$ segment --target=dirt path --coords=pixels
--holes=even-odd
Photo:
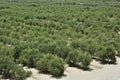
[[[68,67],[65,72],[64,74],[66,75],[60,78],[54,78],[50,75],[42,74],[39,73],[38,75],[38,71],[35,69],[27,69],[33,72],[32,76],[29,78],[25,80],[120,80],[120,58],[117,58],[117,63],[119,64],[115,65],[102,65],[99,63],[95,61],[92,62],[90,66],[91,69],[94,69],[90,71],[83,71],[83,70],[72,67]]]

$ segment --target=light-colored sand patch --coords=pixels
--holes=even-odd
[[[120,31],[117,33],[120,34]]]

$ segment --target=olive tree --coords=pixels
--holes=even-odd
[[[116,55],[114,47],[110,46],[99,46],[99,49],[97,51],[97,55],[95,56],[98,56],[104,64],[105,63],[107,62],[108,63],[116,63],[116,59],[115,55]]]
[[[36,61],[38,61],[41,57],[42,59],[42,53],[41,55],[37,49],[25,49],[21,54],[19,59],[20,63],[24,65],[25,66],[31,67],[35,67],[36,63]]]
[[[51,54],[47,54],[45,55],[44,56],[44,57],[40,59],[40,60],[36,62],[36,67],[40,72],[52,74],[54,76],[59,76],[63,75],[64,71],[65,67],[64,69],[65,62],[63,61],[64,60],[59,57],[55,56]]]
[[[92,60],[92,59],[91,55],[87,52],[86,52],[79,50],[73,50],[72,52],[71,50],[67,57],[66,62],[71,66],[75,66],[80,67],[84,69],[87,69]]]
[[[55,57],[49,62],[49,66],[48,69],[49,73],[53,75],[54,76],[60,76],[64,74],[65,66],[64,68],[65,63],[64,62],[61,58]]]
[[[49,62],[52,58],[53,59],[54,56],[51,54],[47,54],[42,57],[44,58],[39,59],[36,63],[36,68],[42,72],[44,73],[48,73],[48,68]]]
[[[76,66],[77,63],[79,63],[79,56],[80,52],[77,50],[71,50],[66,59],[66,62],[71,66]]]
[[[25,72],[25,71],[21,66],[17,65],[14,61],[15,60],[10,57],[4,56],[0,56],[0,75],[2,75],[2,78],[6,79],[10,78],[8,79],[15,80],[24,80],[25,78],[30,76],[32,74],[29,72]]]
[[[91,55],[86,52],[81,54],[80,55],[80,64],[81,62],[80,67],[82,67],[84,69],[88,69],[88,67],[92,61],[92,59]]]

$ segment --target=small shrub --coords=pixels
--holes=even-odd
[[[50,61],[49,64],[49,68],[48,69],[50,74],[52,74],[54,76],[59,76],[63,75],[65,67],[64,69],[64,61],[60,58],[56,57]]]
[[[73,50],[72,52],[71,50],[66,59],[66,61],[70,66],[76,66],[77,63],[79,63],[79,56],[80,52],[77,50]]]
[[[15,71],[14,75],[15,73],[14,78],[16,80],[25,80],[25,78],[30,76],[31,74],[31,72],[25,72],[22,67],[18,66],[17,66],[15,70]]]
[[[39,71],[40,69],[40,72],[47,73],[49,73],[53,75],[54,76],[61,76],[64,72],[64,62],[61,58],[54,56],[51,54],[47,54],[45,55],[44,56],[44,57],[38,61],[36,63],[36,67]]]
[[[46,73],[47,71],[48,73],[48,61],[45,57],[36,62],[36,68],[42,72]]]
[[[106,57],[110,63],[114,63],[112,64],[116,63],[116,59],[115,54],[116,56],[115,51],[113,47],[107,47],[106,50]]]
[[[85,54],[80,54],[80,61],[81,65],[80,65],[83,69],[87,69],[90,64],[92,60],[92,58],[90,54],[84,53]]]
[[[11,58],[6,56],[0,56],[0,75],[2,75],[2,78],[7,79],[9,78],[11,80],[25,80],[25,78],[30,76],[32,74],[29,72],[25,72],[25,70],[21,67],[14,63],[14,59]]]
[[[68,55],[67,59],[66,60],[67,62],[70,66],[81,67],[84,69],[87,69],[89,65],[92,60],[92,59],[91,55],[87,53],[83,53],[82,51],[74,50],[75,51],[71,51]]]
[[[116,56],[114,48],[111,46],[109,47],[100,47],[98,51],[98,56],[102,61],[102,63],[116,63],[116,59],[115,54]]]
[[[0,73],[2,76],[2,77],[6,79],[7,78],[13,78],[13,75],[11,75],[15,72],[13,70],[15,67],[15,63],[12,61],[14,60],[9,57],[5,56],[0,56]]]
[[[19,59],[20,63],[24,65],[25,66],[31,67],[35,67],[36,63],[36,61],[38,61],[41,57],[42,59],[43,55],[39,53],[40,52],[36,49],[25,49],[21,54]]]
[[[44,57],[40,59],[40,60],[36,62],[36,68],[42,72],[47,73],[48,73],[48,68],[49,62],[52,58],[53,59],[54,56],[51,54],[48,54],[44,55]]]

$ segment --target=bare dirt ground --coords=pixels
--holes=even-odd
[[[110,64],[103,65],[98,62],[94,60],[93,61],[90,65],[91,70],[89,71],[84,71],[80,69],[73,67],[68,67],[65,72],[63,77],[57,78],[52,77],[52,75],[43,74],[39,73],[38,72],[37,70],[33,68],[29,69],[26,67],[23,68],[26,70],[32,71],[32,76],[26,79],[27,80],[120,80],[120,58],[117,58],[117,64],[115,65],[108,65]]]

